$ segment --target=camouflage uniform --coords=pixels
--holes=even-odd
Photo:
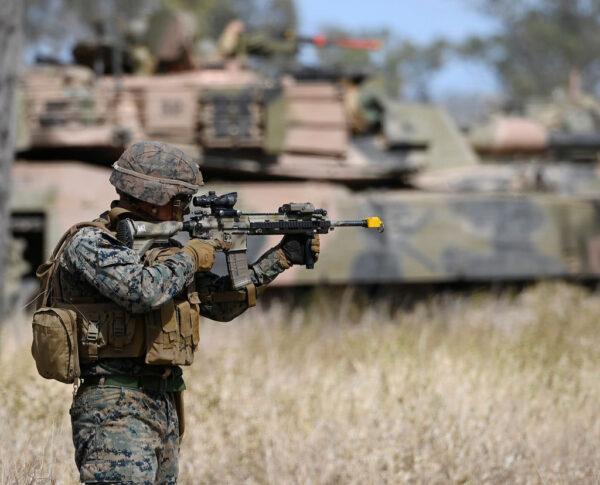
[[[183,291],[195,276],[196,287],[199,293],[207,296],[219,292],[230,292],[231,287],[228,276],[219,276],[210,272],[194,273],[194,269],[190,256],[181,252],[162,258],[157,264],[145,265],[137,252],[126,247],[100,230],[92,227],[80,229],[65,248],[61,262],[60,282],[63,293],[70,299],[79,299],[95,296],[99,293],[133,313],[143,313],[159,306]],[[275,247],[265,253],[251,268],[250,276],[257,288],[268,284],[279,274],[290,266],[281,249]],[[230,321],[248,308],[247,302],[228,302],[221,304],[211,302],[209,297],[206,301],[201,301],[201,314],[210,319],[220,321]]]
[[[171,393],[143,390],[112,386],[88,386],[80,388],[70,412],[73,425],[76,463],[80,471],[80,480],[85,483],[142,483],[146,484],[161,483],[177,483],[179,436],[177,416]]]
[[[178,470],[179,424],[175,404],[175,393],[185,388],[180,367],[171,365],[148,365],[140,358],[103,358],[81,363],[82,385],[75,396],[71,412],[76,461],[83,483],[176,483]],[[130,314],[145,314],[180,296],[193,281],[200,298],[200,314],[213,320],[228,321],[245,311],[249,305],[246,298],[231,298],[232,291],[228,276],[219,276],[210,272],[197,272],[192,256],[184,250],[173,249],[151,263],[110,234],[96,227],[84,227],[76,232],[66,245],[60,257],[57,278],[62,301],[116,304]],[[285,248],[278,246],[266,252],[250,269],[251,279],[256,287],[264,286],[292,264],[286,256]],[[147,152],[148,143],[140,143],[125,152],[134,161]],[[132,186],[129,191],[150,198],[150,191]],[[125,177],[131,184],[133,175],[126,172]],[[168,195],[172,198],[177,192],[175,187]]]

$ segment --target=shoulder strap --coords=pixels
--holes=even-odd
[[[109,231],[108,226],[110,222],[102,219],[78,223],[70,227],[63,235],[58,242],[49,260],[38,267],[36,271],[36,275],[41,281],[41,292],[44,295],[40,306],[47,306],[51,288],[51,284],[55,274],[58,260],[62,254],[67,244],[76,233],[81,229],[85,227],[94,227],[114,237],[113,233]]]

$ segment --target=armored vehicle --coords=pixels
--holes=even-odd
[[[55,151],[60,158],[89,159],[102,151],[105,164],[130,142],[144,138],[159,139],[180,145],[188,151],[202,153],[204,172],[227,179],[330,180],[355,186],[402,185],[405,176],[423,167],[431,160],[455,165],[474,162],[473,154],[446,114],[434,106],[399,103],[386,98],[370,86],[368,73],[291,67],[267,73],[246,61],[248,55],[270,58],[283,52],[295,52],[299,44],[308,43],[321,47],[332,45],[356,49],[376,49],[380,43],[373,39],[328,39],[324,36],[271,39],[256,33],[244,33],[242,23],[234,21],[225,30],[219,42],[219,57],[194,60],[190,55],[193,34],[185,17],[178,14],[167,17],[152,36],[155,69],[161,73],[154,75],[131,73],[126,62],[120,67],[109,65],[104,43],[95,50],[89,44],[76,45],[74,54],[84,65],[35,67],[24,75],[22,95],[23,133],[20,149],[24,158],[42,158]],[[119,73],[115,76],[97,75],[91,68],[99,66],[101,72]]]
[[[100,153],[115,156],[132,140],[142,136],[140,131],[138,113],[129,94],[118,90],[114,82],[110,87],[98,83],[93,71],[81,66],[40,65],[31,67],[22,76],[19,95],[19,124],[17,148],[22,156],[28,158],[54,158],[75,157],[85,159],[93,159]]]
[[[521,163],[482,161],[446,113],[437,106],[393,100],[373,90],[366,73],[287,68],[275,77],[253,68],[237,56],[222,56],[219,60],[194,69],[155,75],[127,75],[95,78],[92,91],[108,99],[96,107],[113,106],[103,116],[93,116],[91,126],[127,128],[128,138],[118,138],[122,145],[142,137],[170,142],[202,155],[201,168],[210,183],[205,190],[239,192],[239,209],[270,212],[285,203],[310,201],[337,219],[353,219],[377,215],[384,219],[385,233],[337,231],[323,238],[321,260],[312,272],[297,268],[283,274],[276,284],[402,284],[532,280],[551,277],[596,278],[600,277],[600,183],[593,164],[547,164],[525,161]],[[61,221],[61,229],[107,207],[110,195],[89,199],[93,187],[107,186],[108,168],[67,165],[85,178],[87,190],[77,195],[59,174],[58,165],[28,164],[14,167],[25,194],[41,183],[55,192],[54,207],[82,208]],[[108,120],[123,99],[131,119]],[[248,249],[255,254],[274,241],[256,237]],[[49,231],[45,248],[51,248],[56,235]],[[82,199],[67,204],[63,201],[74,196]]]
[[[600,100],[582,91],[573,79],[568,89],[557,89],[551,99],[545,99],[529,102],[519,114],[496,114],[486,123],[473,129],[470,134],[470,139],[475,149],[486,159],[507,160],[517,160],[526,158],[552,162],[565,161],[593,163],[597,161],[597,155],[600,148]]]

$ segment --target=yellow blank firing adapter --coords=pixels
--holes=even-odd
[[[379,217],[375,216],[366,219],[367,225],[366,227],[369,228],[378,229],[380,233],[384,231],[384,225],[382,221]]]

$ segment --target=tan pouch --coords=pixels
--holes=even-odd
[[[188,301],[184,301],[176,305],[177,316],[180,332],[180,338],[179,349],[181,365],[190,365],[193,361],[193,338],[192,340],[193,329],[191,309],[190,303]]]
[[[176,365],[177,357],[176,346],[179,332],[174,302],[169,300],[158,309],[152,311],[147,314],[147,320],[146,333],[147,337],[145,363],[152,365],[164,365],[171,364]]]
[[[144,336],[144,330],[145,322],[143,316],[130,314],[113,303],[79,303],[75,304],[65,304],[67,308],[75,310],[77,317],[77,321],[80,361],[84,363],[96,361],[101,358],[120,358],[139,357],[145,355]]]
[[[190,307],[192,326],[192,349],[194,352],[199,344],[200,338],[200,299],[198,293],[195,291],[193,291],[188,294],[188,300],[190,303]]]
[[[200,314],[199,305],[195,304],[192,304],[191,307],[192,331],[192,350],[195,351],[199,344],[200,338]]]
[[[57,380],[64,383],[73,383],[80,375],[80,371],[78,354],[76,314],[73,310],[58,308],[42,307],[34,313],[32,322],[33,340],[31,349],[39,374],[44,378]]]
[[[199,339],[199,312],[187,301],[169,301],[156,310],[151,312],[147,315],[146,328],[147,342],[145,362],[151,365],[190,365],[193,361],[193,353],[196,347],[194,341]]]

